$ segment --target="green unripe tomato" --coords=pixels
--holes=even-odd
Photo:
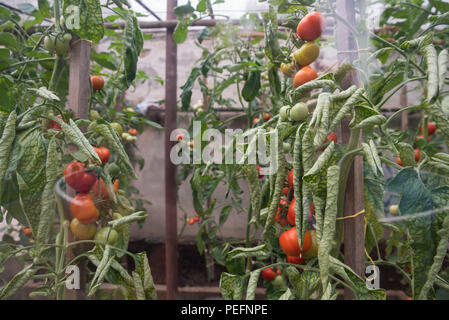
[[[113,215],[113,220],[117,220],[123,218],[123,217],[120,213],[116,212],[114,212]],[[120,226],[119,226],[115,229],[117,229],[117,231],[121,232],[119,231],[123,230],[124,227],[126,227],[126,225],[122,225]]]
[[[288,143],[284,142],[283,145],[283,151],[284,153],[288,153],[290,151],[291,147],[290,143]]]
[[[72,232],[78,239],[83,240],[88,240],[93,239],[96,234],[97,228],[95,223],[85,224],[81,223],[77,218],[73,218],[73,219],[70,224],[70,229]]]
[[[118,236],[118,232],[110,227],[104,227],[97,231],[94,240],[98,241],[104,244],[108,244],[113,245],[116,243]]]
[[[110,123],[111,127],[115,129],[120,136],[123,134],[123,130],[122,126],[118,123],[116,122],[112,122],[114,123]]]
[[[128,133],[126,132],[125,132],[121,134],[121,137],[125,140],[129,139],[127,138],[132,136]]]
[[[265,53],[263,52],[258,52],[255,54],[257,58],[262,59],[265,57]]]
[[[293,56],[297,63],[302,67],[309,65],[317,59],[319,55],[320,51],[320,49],[318,45],[314,42],[306,42],[300,49],[296,50],[293,54]]]
[[[196,104],[192,106],[192,109],[195,111],[200,108],[203,108],[203,104],[202,100],[199,100]]]
[[[248,58],[249,56],[249,51],[246,49],[242,49],[240,53],[241,57],[244,59]]]
[[[280,110],[279,114],[282,121],[287,121],[288,119],[288,112],[290,108],[289,106],[283,106]]]
[[[132,113],[136,113],[136,112],[133,108],[129,107],[124,110],[127,112]]]
[[[123,218],[123,217],[120,213],[116,212],[114,212],[113,215],[113,220],[115,220]]]
[[[91,110],[89,114],[90,116],[90,120],[94,121],[100,119],[100,115],[98,111],[94,110]]]
[[[394,215],[398,215],[399,213],[399,206],[397,205],[391,205],[389,208],[389,210],[390,214]]]
[[[96,121],[92,121],[88,126],[87,130],[90,131],[94,131],[97,126],[97,122]]]
[[[53,54],[55,49],[55,39],[54,37],[50,35],[51,36],[46,36],[44,39],[44,44],[45,48],[49,51],[49,53]]]
[[[296,121],[302,121],[306,119],[308,115],[308,109],[307,104],[299,102],[301,103],[297,103],[290,111],[290,116],[291,120]]]
[[[65,33],[63,37],[64,41],[69,42],[72,40],[72,35],[69,33]]]
[[[114,177],[118,177],[120,174],[120,168],[117,164],[113,163],[111,163],[107,165],[106,169],[110,176],[116,178]]]
[[[66,53],[69,48],[69,43],[64,41],[62,37],[57,37],[55,46],[55,50],[58,55],[62,55]]]
[[[279,288],[285,288],[286,286],[285,280],[284,279],[281,275],[277,275],[275,279],[271,282],[274,287]]]

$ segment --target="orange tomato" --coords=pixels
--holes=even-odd
[[[30,236],[32,235],[32,232],[30,228],[28,227],[23,227],[23,231],[25,235]]]
[[[138,133],[136,129],[132,128],[128,130],[128,134],[129,133],[133,136],[137,136]]]
[[[97,180],[91,189],[96,198],[100,198],[104,200],[109,200],[110,198],[109,194],[106,189],[106,187],[102,178],[98,179],[100,180]],[[118,193],[119,181],[120,180],[116,179],[113,184],[114,188],[114,193],[116,194]]]
[[[319,76],[313,68],[309,66],[304,66],[306,67],[301,68],[296,74],[294,78],[293,85],[296,89],[297,88],[302,85],[317,78]]]
[[[108,148],[104,147],[93,147],[100,159],[103,165],[109,161],[110,157],[110,152]]]
[[[81,223],[86,224],[92,223],[96,221],[99,217],[99,212],[94,203],[92,196],[89,194],[83,193],[79,193],[70,201],[70,206],[72,213]]]
[[[103,77],[98,75],[94,75],[96,76],[91,76],[91,80],[92,86],[95,91],[101,90],[104,86],[104,82],[105,84]]]

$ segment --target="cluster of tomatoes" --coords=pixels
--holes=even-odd
[[[309,65],[312,63],[319,57],[320,49],[315,40],[320,37],[325,28],[326,24],[325,20],[322,14],[318,12],[314,12],[306,15],[299,23],[297,29],[297,34],[305,43],[291,55],[291,62],[281,64],[281,71],[286,77],[293,78],[293,86],[296,88],[318,77],[317,72]]]
[[[72,39],[72,35],[69,33],[60,33],[56,34],[50,34],[44,37],[44,44],[45,48],[49,51],[50,55],[56,53],[57,55],[61,55],[65,54],[68,50],[70,46],[70,42]]]
[[[264,121],[267,121],[271,119],[271,114],[266,112],[264,113],[263,113],[262,117]],[[253,124],[258,124],[261,120],[260,118],[256,117],[253,120]]]
[[[97,207],[105,207],[105,202],[111,199],[102,177],[98,178],[94,172],[87,170],[85,164],[77,161],[73,161],[66,166],[64,170],[64,177],[67,185],[74,189],[77,193],[70,201],[70,209],[74,217],[70,224],[70,228],[75,237],[81,240],[89,240],[94,239],[100,242],[106,242],[112,245],[116,242],[118,235],[117,231],[109,227],[104,227],[97,230],[97,223],[100,218],[100,211]],[[94,147],[103,165],[110,160],[110,152],[108,148],[104,147]],[[118,193],[119,182],[116,178],[113,183],[114,194]],[[115,219],[122,217],[118,214],[114,212],[113,217]]]
[[[196,215],[194,217],[187,219],[188,224],[191,225],[192,225],[200,221],[201,220],[200,216]]]
[[[428,143],[431,139],[432,135],[434,135],[436,130],[436,125],[433,123],[432,122],[428,122],[427,129],[427,141]],[[421,154],[421,150],[419,149],[415,149],[414,152],[414,156],[415,162],[419,162]],[[417,140],[423,140],[424,138],[423,131],[424,133],[424,129],[422,126],[420,129],[420,134],[417,138]],[[397,157],[396,161],[398,165],[403,166],[403,165],[402,161],[400,157]]]
[[[283,190],[284,195],[280,202],[275,218],[275,220],[280,226],[285,227],[290,226],[288,230],[283,232],[280,237],[279,241],[281,248],[287,256],[288,262],[295,264],[302,264],[305,260],[316,256],[318,249],[315,230],[310,229],[305,232],[302,248],[300,248],[297,236],[295,217],[295,199],[293,195],[293,178],[294,170],[292,169],[289,173],[287,179],[287,183]],[[314,215],[314,207],[312,201],[311,204],[308,219],[309,223],[312,222]]]

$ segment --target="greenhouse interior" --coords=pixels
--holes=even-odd
[[[264,305],[275,300],[449,300],[449,1],[443,0],[0,0],[0,300],[217,300],[264,300]],[[178,314],[201,315],[202,310],[190,306]],[[254,316],[263,305],[251,304]]]

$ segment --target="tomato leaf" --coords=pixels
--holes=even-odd
[[[244,277],[224,272],[221,275],[219,286],[224,300],[241,300],[243,295],[243,278]]]
[[[66,8],[70,6],[74,6],[78,8],[79,12],[79,26],[75,26],[71,31],[75,35],[82,39],[94,41],[92,42],[97,43],[102,39],[104,35],[104,23],[101,8],[101,4],[99,0],[64,0],[64,10],[65,14],[64,17],[67,21],[71,19],[70,15],[69,15],[71,11]]]

